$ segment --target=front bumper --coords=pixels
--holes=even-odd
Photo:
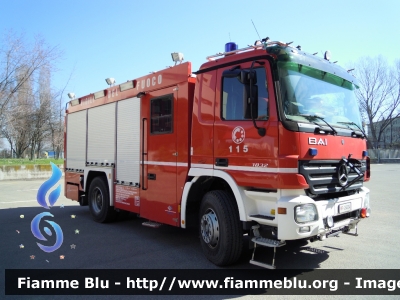
[[[361,215],[361,210],[365,208],[368,209],[368,216],[370,211],[369,202],[369,190],[363,186],[359,192],[349,196],[325,200],[315,201],[307,196],[287,197],[281,197],[277,202],[277,207],[276,211],[286,211],[286,214],[276,214],[276,218],[278,233],[277,238],[281,240],[290,240],[314,238],[324,239],[324,238],[354,229],[362,218]],[[318,216],[312,221],[300,223],[296,222],[295,217],[295,210],[296,206],[310,204],[315,205]],[[284,210],[278,208],[286,208]]]
[[[344,232],[356,228],[357,224],[362,220],[361,213],[362,209],[367,208],[368,216],[370,212],[369,201],[369,189],[363,186],[358,192],[352,195],[343,197],[316,201],[305,195],[300,195],[301,190],[293,191],[295,190],[277,191],[275,200],[271,193],[267,194],[251,192],[246,192],[246,194],[251,201],[248,202],[249,214],[247,221],[254,221],[261,225],[269,227],[273,227],[276,233],[275,238],[282,240],[313,239],[317,238],[321,239]],[[300,223],[295,220],[295,208],[302,205],[314,205],[316,209],[318,217],[313,221]]]

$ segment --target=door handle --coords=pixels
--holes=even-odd
[[[156,174],[150,173],[148,173],[147,178],[150,180],[156,180]]]
[[[226,158],[216,158],[216,160],[215,165],[218,166],[227,167],[228,165],[228,159]]]

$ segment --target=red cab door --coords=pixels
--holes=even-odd
[[[250,95],[245,90],[246,86],[238,78],[224,77],[224,71],[232,68],[232,65],[218,71],[218,76],[215,111],[214,136],[214,151],[215,161],[214,168],[225,171],[232,176],[238,185],[252,187],[273,188],[276,183],[278,144],[278,131],[275,101],[273,93],[273,82],[270,73],[270,68],[266,60],[263,64],[251,61],[233,66],[246,71],[253,71],[258,75],[254,85],[257,102],[253,108],[253,113],[251,113],[251,107],[247,105],[243,95]],[[258,129],[254,126],[253,117],[257,126],[265,131],[265,135],[260,135]]]

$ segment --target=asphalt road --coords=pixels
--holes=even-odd
[[[4,269],[217,269],[203,256],[200,246],[198,232],[165,226],[155,229],[140,225],[144,220],[132,215],[127,219],[108,224],[100,224],[93,221],[90,215],[88,207],[82,207],[62,196],[49,211],[63,231],[64,241],[61,247],[53,253],[46,253],[38,248],[36,239],[31,232],[31,221],[38,214],[45,211],[36,201],[37,192],[44,180],[30,181],[0,181],[0,268],[0,300],[4,295]],[[359,226],[358,237],[346,235],[330,238],[324,241],[305,244],[291,243],[277,250],[276,263],[278,269],[400,269],[400,237],[398,213],[400,194],[400,164],[389,164],[385,165],[372,165],[372,180],[365,185],[371,190],[371,199],[372,213],[370,218],[362,221]],[[227,269],[260,269],[248,263],[251,256],[251,249],[243,252],[240,262]],[[196,299],[228,299],[241,298],[246,299],[259,298],[264,296],[196,296]],[[34,297],[12,296],[5,299],[72,299],[72,296],[44,296]],[[260,248],[256,256],[267,263],[272,259],[272,249]],[[142,296],[147,299],[160,298],[187,299],[187,296]],[[110,299],[112,296],[78,296],[73,299]],[[333,296],[306,296],[306,298],[331,299]],[[382,296],[360,296],[359,299],[380,299]],[[280,296],[279,299],[298,299],[298,296]],[[113,297],[113,299],[129,299],[127,296]],[[344,296],[334,296],[334,299],[348,299]],[[64,255],[64,259],[60,259],[60,255]]]

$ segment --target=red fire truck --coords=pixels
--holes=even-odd
[[[356,79],[345,70],[329,60],[329,52],[322,57],[306,53],[291,44],[264,39],[240,50],[235,43],[225,44],[225,52],[210,56],[197,72],[192,72],[190,62],[182,63],[183,56],[179,53],[172,53],[176,65],[118,85],[108,81],[110,88],[69,101],[66,113],[65,150],[65,196],[87,206],[96,222],[108,222],[114,220],[118,213],[131,212],[145,219],[144,225],[156,227],[163,224],[186,228],[196,225],[199,229],[201,247],[207,259],[219,266],[233,264],[241,255],[244,235],[249,236],[255,250],[257,246],[274,247],[272,264],[256,261],[253,256],[250,262],[263,267],[275,268],[275,250],[290,240],[320,240],[343,233],[357,235],[357,226],[360,220],[370,216],[369,190],[363,184],[370,179],[370,165],[355,92],[358,87]]]

